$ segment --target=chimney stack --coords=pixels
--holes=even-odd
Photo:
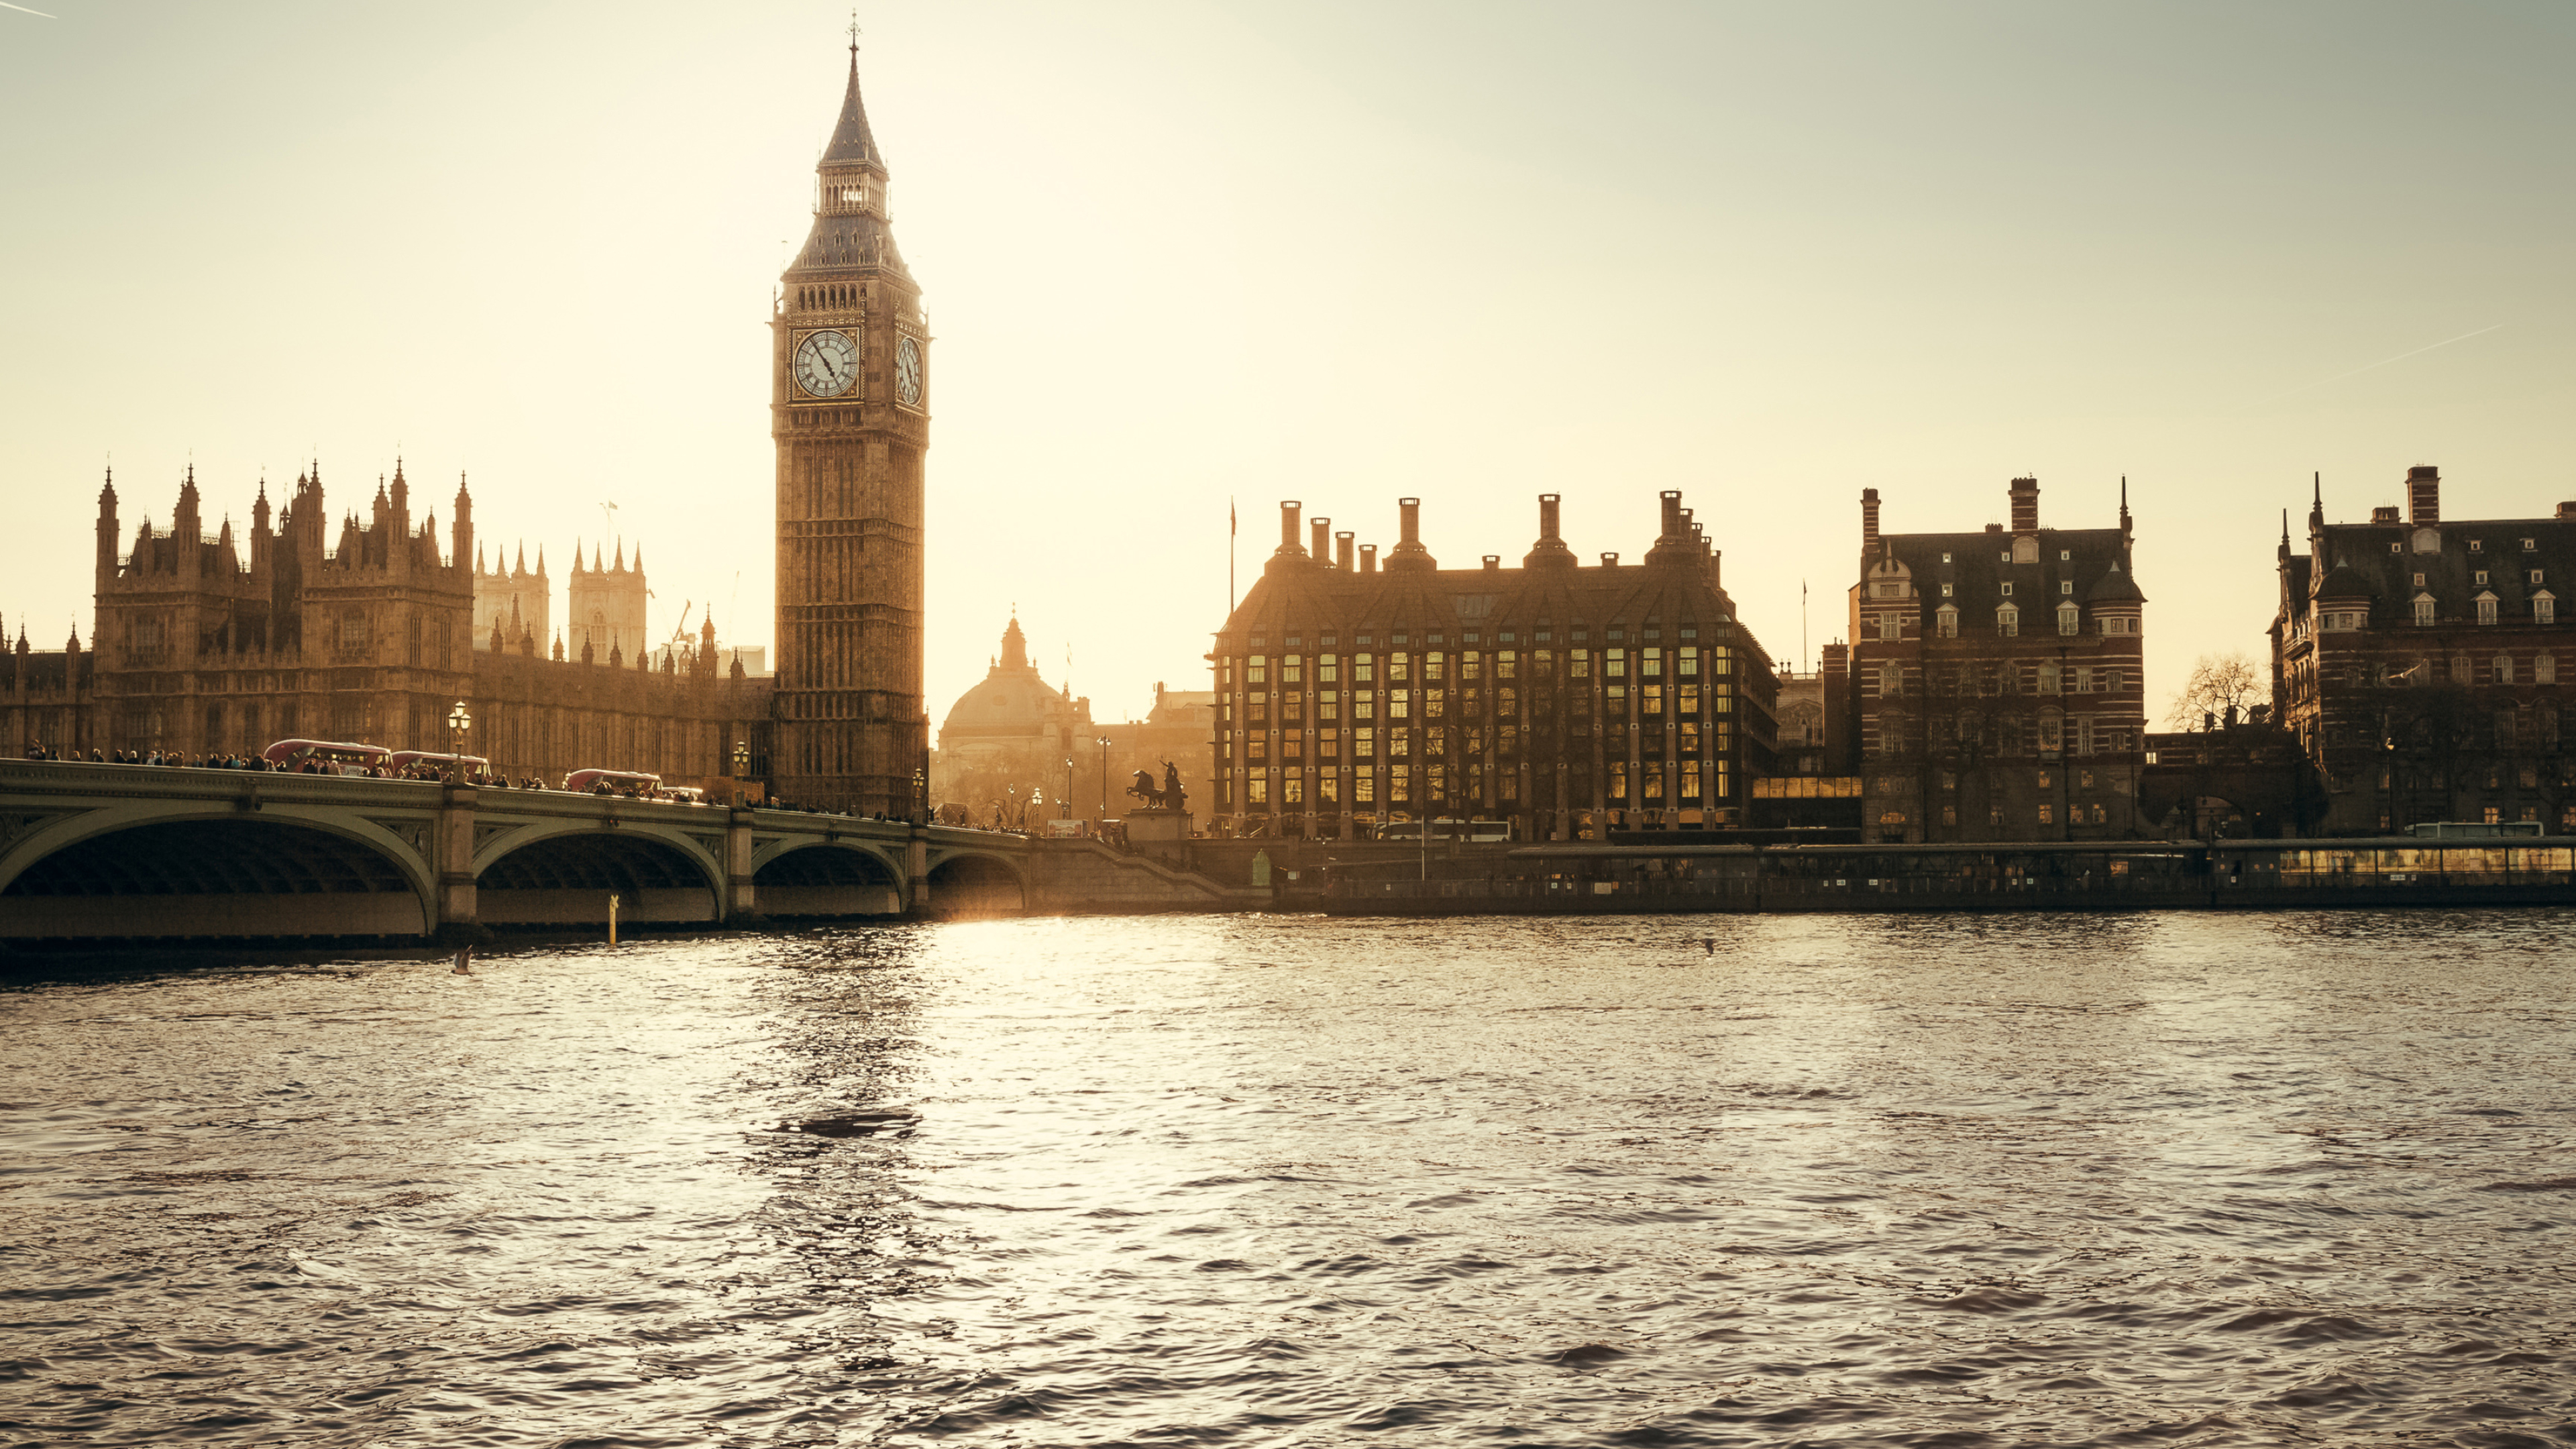
[[[2410,466],[2408,477],[2409,520],[2420,526],[2436,525],[2440,520],[2439,496],[2440,480],[2437,466]]]
[[[1614,568],[1618,565],[1619,554],[1615,552],[1603,552],[1600,556],[1601,566],[1605,568]]]
[[[2034,534],[2039,530],[2038,513],[2039,486],[2035,477],[2021,477],[2012,480],[2009,489],[2011,528],[2015,534]]]
[[[1371,544],[1358,546],[1359,560],[1358,572],[1362,574],[1373,574],[1377,572],[1377,545]]]
[[[1874,555],[1878,548],[1880,535],[1879,512],[1879,492],[1874,488],[1865,488],[1861,496],[1863,539],[1863,551],[1865,555]]]
[[[1348,573],[1354,570],[1354,533],[1350,531],[1342,531],[1335,535],[1336,549],[1335,560],[1336,566],[1340,571]]]
[[[1420,541],[1419,534],[1420,499],[1413,497],[1399,498],[1400,520],[1400,540],[1386,560],[1389,571],[1429,571],[1437,568],[1437,563]]]
[[[1678,490],[1665,490],[1660,493],[1661,517],[1660,536],[1669,539],[1684,533],[1681,503],[1682,493]]]
[[[1301,502],[1293,500],[1281,502],[1282,518],[1282,541],[1280,552],[1284,554],[1301,552],[1299,529]]]
[[[1311,521],[1311,553],[1314,560],[1321,565],[1329,566],[1331,562],[1330,533],[1330,518],[1318,517]]]
[[[1560,495],[1555,493],[1539,494],[1539,537],[1524,559],[1524,567],[1537,567],[1550,564],[1573,567],[1578,561],[1560,537]]]
[[[1486,572],[1498,572],[1501,564],[1501,555],[1483,555],[1481,561]]]

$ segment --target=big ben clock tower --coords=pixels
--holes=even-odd
[[[841,114],[819,164],[813,227],[785,274],[773,320],[773,436],[776,448],[776,732],[769,772],[779,792],[795,802],[865,814],[909,815],[918,806],[914,776],[926,766],[927,721],[922,702],[924,459],[928,435],[928,342],[917,289],[895,246],[887,211],[888,173],[863,111],[855,42]]]

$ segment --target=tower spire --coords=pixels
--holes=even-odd
[[[884,165],[868,123],[861,92],[858,68],[857,26],[854,17],[851,29],[850,60],[843,104],[835,127],[821,160],[824,165],[845,164],[864,165],[883,172]]]

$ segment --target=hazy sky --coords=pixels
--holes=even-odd
[[[2203,651],[2261,648],[2279,520],[2321,469],[2333,517],[2399,501],[2408,465],[2440,464],[2453,516],[2533,516],[2576,494],[2576,6],[2285,5],[942,4],[865,8],[863,74],[900,236],[933,325],[928,679],[934,723],[982,670],[1014,602],[1051,680],[1065,669],[1104,719],[1143,713],[1155,680],[1196,688],[1225,602],[1228,498],[1240,501],[1246,584],[1275,542],[1280,498],[1391,544],[1398,495],[1424,497],[1425,542],[1448,565],[1528,549],[1539,491],[1560,491],[1577,552],[1645,550],[1660,488],[1682,488],[1721,549],[1742,615],[1784,663],[1801,655],[1801,581],[1814,644],[1839,637],[1863,486],[1881,489],[1891,531],[1972,528],[2003,517],[2008,478],[2038,475],[2044,523],[2107,526],[2129,477],[2157,696]],[[400,448],[420,506],[438,509],[470,470],[481,539],[543,546],[555,571],[615,518],[650,563],[657,632],[711,600],[728,639],[767,642],[771,594],[767,308],[841,92],[847,6],[168,4],[19,0],[57,19],[0,8],[0,615],[49,648],[89,621],[91,516],[112,453],[127,526],[168,512],[191,455],[212,522],[319,454],[332,512],[364,507]]]

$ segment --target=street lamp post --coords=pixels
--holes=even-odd
[[[926,795],[926,772],[921,768],[917,767],[912,776],[915,800],[915,823],[928,824],[928,814]]]
[[[1063,762],[1066,773],[1066,786],[1058,801],[1065,812],[1065,818],[1071,820],[1071,793],[1073,786],[1074,759],[1069,755]]]
[[[741,785],[748,780],[751,754],[747,740],[738,739],[733,748],[731,756],[736,783],[734,804],[739,805],[743,803],[744,791]]]
[[[466,782],[463,761],[465,740],[472,722],[464,701],[458,700],[446,720],[451,733],[451,754],[455,759],[455,775],[459,782]]]
[[[1099,749],[1102,776],[1100,813],[1104,826],[1109,812],[1108,779],[1109,775],[1109,750],[1112,742],[1109,737],[1099,737],[1094,740],[1094,744]]]

